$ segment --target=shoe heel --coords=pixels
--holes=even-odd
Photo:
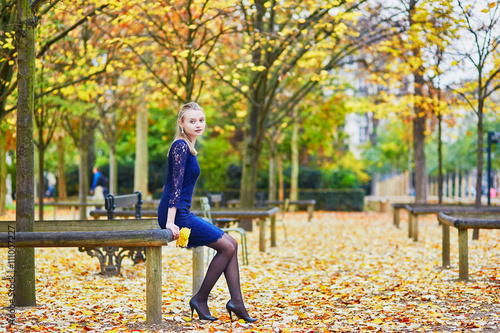
[[[191,312],[191,319],[193,319],[194,315],[194,308],[192,304],[190,304]]]
[[[232,313],[228,308],[228,312],[230,317],[231,323],[233,321],[232,318]]]

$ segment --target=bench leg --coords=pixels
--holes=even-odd
[[[265,252],[266,247],[265,242],[265,218],[260,218],[259,221],[259,249],[261,252]]]
[[[310,222],[312,220],[313,216],[314,209],[314,205],[309,205],[307,206],[308,214],[308,222]]]
[[[413,215],[412,220],[412,225],[413,231],[412,229],[413,235],[413,241],[416,242],[418,241],[418,215],[415,215],[411,214]]]
[[[450,265],[450,228],[448,224],[442,223],[442,266],[447,269]]]
[[[204,273],[204,247],[200,246],[201,247],[196,247],[192,249],[192,263],[193,285],[193,296],[197,293],[200,288],[203,281]]]
[[[413,234],[413,223],[412,218],[413,220],[413,213],[412,215],[410,211],[408,214],[408,238],[412,238]]]
[[[479,238],[479,229],[473,229],[472,241],[473,240],[478,240]]]
[[[393,213],[393,225],[397,228],[399,228],[400,216],[400,209],[398,208],[394,208]]]
[[[271,221],[271,247],[276,247],[276,216],[274,215],[270,217]]]
[[[147,254],[146,267],[147,270],[146,275],[146,324],[160,324],[162,320],[162,280],[161,276],[162,268],[161,252],[162,248],[160,245],[155,247],[147,247],[146,250]]]
[[[468,229],[459,229],[458,231],[459,245],[459,280],[464,281],[468,280]]]

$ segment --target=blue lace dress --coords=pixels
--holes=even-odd
[[[190,153],[188,145],[184,140],[177,140],[172,145],[168,154],[167,177],[166,182],[158,210],[158,221],[161,228],[165,229],[166,227],[168,208],[173,207],[177,208],[175,223],[179,228],[185,227],[191,229],[189,240],[187,247],[194,247],[206,245],[217,241],[224,234],[221,229],[193,214],[189,211],[195,185],[200,173],[200,169],[196,157]]]

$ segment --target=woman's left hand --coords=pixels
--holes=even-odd
[[[166,228],[171,230],[173,235],[174,239],[178,239],[180,234],[180,231],[178,226],[173,223],[167,223],[166,226]]]

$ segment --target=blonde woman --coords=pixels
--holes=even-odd
[[[182,106],[178,114],[177,134],[169,150],[166,182],[158,210],[158,220],[161,228],[167,228],[171,230],[175,238],[179,238],[179,229],[185,227],[191,229],[187,247],[207,246],[216,250],[216,254],[209,266],[199,291],[189,301],[192,317],[195,310],[201,320],[217,320],[210,313],[208,305],[208,297],[213,287],[224,272],[231,298],[226,304],[226,308],[232,320],[232,313],[247,322],[253,322],[257,320],[249,316],[244,304],[241,292],[237,251],[237,242],[231,236],[212,224],[194,215],[190,211],[192,195],[200,170],[196,157],[195,141],[197,137],[202,135],[205,129],[205,114],[202,108],[195,102],[191,102]]]

